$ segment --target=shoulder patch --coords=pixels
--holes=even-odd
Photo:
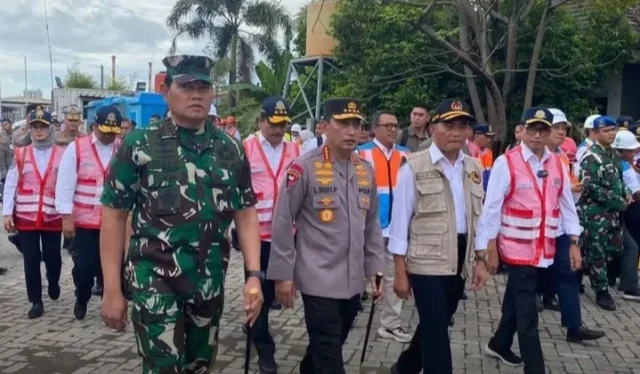
[[[292,164],[287,171],[286,176],[286,188],[290,188],[294,186],[303,174],[303,168],[298,164]]]

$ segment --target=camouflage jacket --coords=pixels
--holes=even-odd
[[[146,130],[135,130],[124,138],[109,167],[101,203],[111,208],[132,211],[132,234],[127,271],[131,287],[139,290],[187,295],[199,294],[203,299],[208,300],[220,293],[225,271],[224,256],[230,249],[224,234],[232,221],[234,212],[254,205],[258,202],[251,183],[250,167],[240,143],[208,122],[200,133],[180,128],[168,120],[155,123]]]
[[[618,221],[619,213],[625,209],[626,192],[622,176],[621,163],[618,154],[612,149],[605,149],[597,143],[592,146],[590,150],[582,159],[580,166],[581,173],[580,178],[584,185],[578,204],[578,211],[583,224],[589,223],[589,219],[595,216],[606,216],[607,219],[613,219]]]
[[[14,154],[13,146],[10,134],[2,134],[0,137],[0,179],[6,178],[7,173],[13,162]]]

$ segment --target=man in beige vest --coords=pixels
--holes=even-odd
[[[406,164],[400,167],[392,213],[390,232],[389,251],[394,254],[395,269],[394,290],[399,297],[406,300],[413,294],[420,321],[409,347],[401,355],[390,371],[394,374],[416,374],[421,371],[431,374],[452,374],[452,361],[448,330],[449,321],[455,312],[464,289],[465,279],[473,262],[475,262],[472,285],[475,290],[483,287],[487,276],[484,251],[473,252],[472,244],[478,219],[480,215],[484,193],[481,177],[482,171],[478,161],[461,153],[468,128],[474,120],[466,103],[450,99],[442,102],[436,109],[432,119],[431,130],[434,141],[429,149],[406,156]]]

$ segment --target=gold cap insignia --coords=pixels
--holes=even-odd
[[[78,114],[76,108],[71,108],[70,113],[71,114]]]
[[[348,103],[347,107],[346,112],[351,113],[359,113],[359,111],[357,108],[357,104],[353,101],[352,101]]]
[[[544,111],[543,110],[539,110],[535,113],[534,117],[540,119],[544,119],[546,116]]]
[[[286,106],[285,105],[283,101],[278,101],[275,106],[275,114],[286,114],[287,112]]]
[[[629,126],[629,122],[628,121],[624,121],[623,126],[624,127],[628,127]]]
[[[37,106],[35,116],[38,119],[43,119],[44,117],[44,112],[41,106]]]
[[[451,105],[451,109],[455,111],[458,111],[462,110],[463,107],[461,102],[459,101],[453,101]]]
[[[111,126],[117,126],[117,121],[115,113],[112,112],[108,114],[106,119],[105,124],[107,124]]]

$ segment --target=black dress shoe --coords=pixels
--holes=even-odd
[[[585,292],[585,288],[583,284],[580,284],[579,289],[579,294],[584,294]]]
[[[77,300],[76,301],[74,307],[74,314],[75,318],[79,320],[83,320],[85,318],[87,311],[87,303],[82,303]]]
[[[607,290],[603,291],[601,291],[597,292],[596,299],[596,304],[601,308],[604,310],[610,311],[614,311],[617,309],[616,305],[614,301]]]
[[[21,253],[23,252],[20,245],[19,236],[20,238],[19,233],[15,233],[8,236],[8,240],[15,246],[17,250]]]
[[[587,328],[587,327],[582,326],[577,329],[568,329],[567,332],[566,341],[572,343],[576,343],[584,341],[595,340],[603,337],[605,334],[603,331],[593,330]]]
[[[51,300],[58,300],[61,291],[59,285],[57,284],[50,284],[48,287],[48,294]]]
[[[544,309],[555,311],[560,311],[559,301],[558,300],[555,296],[548,300],[543,300],[543,305]]]
[[[542,312],[544,309],[544,305],[543,303],[542,296],[537,295],[536,298],[537,311],[540,312]]]
[[[258,360],[259,374],[276,374],[277,372],[277,365],[274,359],[272,358],[268,359],[264,359],[260,358]]]
[[[2,275],[6,274],[8,270],[6,269],[8,268],[0,267],[0,275]]]
[[[455,322],[455,318],[456,317],[452,316],[449,323],[449,326],[454,326]]]
[[[361,296],[360,300],[363,301],[367,301],[369,299],[369,295],[367,291],[365,290],[361,295]]]
[[[463,291],[463,292],[460,299],[463,300],[467,300],[468,298],[467,294],[465,294],[467,293]]]
[[[38,318],[42,316],[44,311],[43,304],[41,303],[33,303],[32,307],[28,313],[28,317],[29,319],[33,319]]]

